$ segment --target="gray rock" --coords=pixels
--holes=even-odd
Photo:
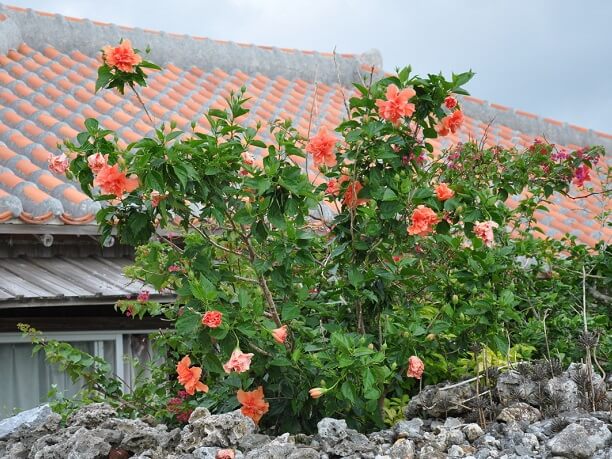
[[[415,456],[415,446],[413,441],[403,438],[399,438],[388,451],[387,454],[391,459],[413,459]]]
[[[240,449],[246,453],[254,449],[259,448],[263,446],[271,441],[270,437],[266,435],[255,433],[251,434],[248,434],[244,436],[239,440],[237,445]]]
[[[339,420],[331,418],[324,418],[317,424],[319,441],[320,441],[321,449],[328,454],[340,456],[348,456],[357,453],[371,452],[374,448],[369,442],[366,436],[348,428],[345,420]]]
[[[370,442],[376,445],[391,444],[395,440],[396,436],[395,432],[390,429],[385,429],[385,430],[373,432],[367,435]]]
[[[67,425],[81,426],[89,428],[98,426],[108,420],[117,416],[117,411],[107,404],[101,403],[92,403],[81,408],[69,416],[67,420]]]
[[[538,438],[534,434],[528,433],[524,433],[521,438],[520,443],[516,444],[514,448],[516,454],[520,456],[526,456],[531,457],[539,452],[540,447]]]
[[[52,413],[49,405],[43,405],[38,407],[22,412],[12,417],[0,421],[0,440],[3,440],[7,438],[12,434],[18,431],[19,428],[23,427],[27,429],[33,429],[42,424],[43,424]]]
[[[168,432],[166,426],[161,424],[153,428],[145,424],[138,430],[133,429],[137,423],[135,423],[125,430],[125,423],[123,428],[124,436],[120,445],[124,449],[132,451],[141,451],[145,449],[154,449],[158,448],[167,449],[173,449],[178,443],[180,439],[180,429],[175,429]]]
[[[489,434],[485,434],[485,435],[477,439],[474,443],[477,446],[483,446],[488,448],[499,449],[501,446],[501,442],[493,436]]]
[[[474,457],[477,459],[485,459],[498,458],[500,454],[498,450],[494,448],[490,448],[486,447],[484,448],[479,449],[474,453]]]
[[[211,414],[209,410],[203,407],[198,407],[194,409],[189,418],[188,423],[191,424],[195,423],[197,420],[210,416]]]
[[[448,450],[448,457],[453,458],[461,458],[466,457],[467,453],[464,449],[464,448],[458,445],[452,445]]]
[[[554,398],[556,411],[565,412],[576,409],[579,405],[580,401],[579,397],[577,384],[567,376],[567,372],[561,375],[550,379],[546,384],[547,392],[550,394],[555,394]]]
[[[14,444],[8,449],[8,453],[5,459],[24,459],[28,457],[28,449],[21,443],[19,442]]]
[[[547,445],[553,454],[573,458],[588,458],[593,456],[595,452],[608,446],[612,443],[612,434],[604,422],[594,418],[582,418],[566,427],[549,441]]]
[[[111,448],[111,445],[103,439],[92,434],[93,433],[82,426],[71,434],[67,435],[60,435],[57,439],[59,442],[45,446],[34,454],[30,453],[30,457],[37,459],[106,459]]]
[[[524,401],[531,404],[537,404],[537,385],[531,380],[523,376],[515,370],[509,370],[500,374],[497,381],[496,387],[498,395],[502,404],[507,405],[517,401]]]
[[[523,402],[515,402],[510,406],[503,409],[497,417],[497,420],[501,422],[512,423],[516,423],[520,422],[531,423],[535,422],[541,419],[541,414],[539,410]]]
[[[412,438],[421,438],[421,430],[424,424],[420,418],[412,418],[414,419],[400,421],[394,425],[393,429],[396,435],[401,437]]]
[[[307,447],[299,447],[289,455],[286,459],[316,459],[320,458],[319,453],[316,449]]]
[[[434,447],[430,445],[425,445],[427,446],[423,446],[419,452],[418,459],[445,459],[448,457],[445,453],[440,451]]]
[[[461,445],[465,443],[466,439],[464,433],[459,429],[454,429],[447,432],[447,439],[446,441],[448,446],[453,445]]]
[[[469,441],[472,442],[481,437],[484,433],[482,429],[478,424],[474,423],[470,423],[463,427],[462,431],[466,436]]]
[[[101,428],[97,428],[92,430],[92,434],[96,436],[113,445],[117,445],[121,444],[125,434],[123,431],[114,429]]]
[[[418,394],[411,399],[404,410],[405,418],[412,418],[422,416],[434,418],[445,418],[448,416],[456,416],[466,413],[470,410],[465,407],[464,401],[470,399],[476,395],[475,388],[470,384],[465,384],[441,391],[449,384],[438,384],[440,385],[426,387]]]
[[[251,451],[246,455],[246,459],[274,459],[283,457],[284,458],[289,456],[296,452],[297,448],[287,432],[261,447]]]
[[[446,429],[454,429],[459,427],[463,424],[463,420],[460,418],[450,417],[445,420],[444,424],[443,424]]]
[[[243,415],[240,410],[227,413],[215,415],[191,416],[189,424],[183,429],[181,441],[179,445],[180,450],[186,452],[190,452],[199,447],[206,446],[216,446],[226,448],[232,446],[237,445],[244,436],[255,433],[257,427],[252,419]]]

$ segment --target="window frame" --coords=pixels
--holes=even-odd
[[[115,374],[122,382],[124,391],[129,389],[125,382],[125,375],[123,363],[123,341],[124,335],[144,334],[149,335],[159,330],[146,329],[142,330],[128,330],[88,331],[63,331],[46,332],[42,335],[46,338],[58,341],[79,342],[94,342],[94,355],[104,359],[104,354],[103,341],[114,341],[115,345]],[[10,333],[0,333],[0,344],[31,344],[31,340],[20,333],[8,332]]]

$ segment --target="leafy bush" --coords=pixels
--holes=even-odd
[[[307,140],[285,120],[271,123],[272,144],[261,141],[258,129],[240,125],[247,112],[245,87],[228,98],[226,110],[212,109],[205,116],[211,129],[182,132],[174,124],[158,126],[153,136],[122,147],[114,133],[90,118],[76,140],[65,144],[71,161],[67,175],[78,179],[85,191],[106,204],[97,217],[105,238],[115,231],[124,242],[138,246],[135,264],[126,273],[157,288],[176,291],[176,303],[161,305],[150,301],[144,291],[138,300],[119,301],[118,308],[134,318],[147,314],[165,317],[170,328],[153,336],[157,349],[167,357],[150,379],[142,382],[120,407],[125,413],[166,415],[180,405],[184,411],[202,405],[218,412],[241,408],[265,427],[309,432],[322,416],[340,416],[361,429],[383,425],[383,418],[397,417],[398,407],[424,382],[432,384],[474,369],[477,349],[487,348],[488,365],[507,359],[541,355],[577,359],[583,354],[575,340],[583,328],[607,330],[611,324],[604,304],[610,276],[610,259],[603,242],[595,248],[582,246],[573,237],[559,241],[539,237],[535,211],[544,211],[553,193],[568,194],[571,180],[582,186],[604,151],[598,146],[571,152],[539,140],[526,150],[487,147],[476,140],[436,152],[430,140],[456,131],[464,121],[457,95],[473,74],[415,76],[409,67],[366,86],[355,84],[356,92],[347,102],[348,116],[333,132],[323,128]],[[111,69],[107,58],[98,87],[134,87],[145,82],[135,60],[133,73]],[[582,322],[582,278],[589,285],[586,323]],[[598,343],[605,356],[612,349],[609,336]],[[320,172],[314,178],[305,172],[313,162]]]

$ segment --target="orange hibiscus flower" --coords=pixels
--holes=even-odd
[[[259,386],[256,390],[246,392],[242,390],[238,390],[237,395],[237,399],[242,405],[241,410],[242,414],[251,418],[257,424],[265,413],[266,414],[269,410],[269,403],[265,401],[264,396],[263,387]]]
[[[409,359],[408,363],[407,376],[421,380],[425,367],[423,361],[418,357],[413,355]]]
[[[394,124],[399,124],[400,118],[410,116],[415,112],[415,106],[413,103],[409,103],[408,100],[417,95],[413,88],[406,88],[400,91],[398,87],[394,84],[390,84],[387,88],[386,93],[386,100],[380,99],[376,99],[376,104],[379,110],[379,116],[385,120],[390,121]]]
[[[310,139],[306,147],[306,151],[312,154],[314,162],[316,166],[325,165],[332,168],[337,163],[336,156],[334,152],[334,147],[338,140],[334,135],[330,133],[327,127],[323,126],[316,135]]]
[[[412,225],[407,230],[409,235],[416,235],[425,236],[434,231],[434,227],[440,220],[434,211],[431,209],[420,204],[414,211],[411,218],[412,220]]]
[[[455,193],[452,189],[450,189],[446,183],[441,183],[436,187],[435,192],[438,200],[443,201],[445,201],[453,197]]]
[[[113,47],[109,45],[105,46],[102,50],[103,54],[103,58],[106,64],[111,67],[114,67],[121,71],[130,73],[134,73],[134,66],[138,65],[142,62],[142,58],[132,48],[130,40],[125,39],[118,47]]]
[[[209,389],[207,385],[203,384],[200,380],[202,369],[196,366],[191,367],[191,360],[187,354],[177,365],[176,369],[178,374],[178,382],[184,386],[186,391],[189,395],[193,395],[197,391],[206,393]]]
[[[94,181],[94,185],[99,186],[104,194],[112,194],[119,198],[121,198],[125,192],[132,192],[139,186],[138,178],[132,177],[128,178],[125,173],[121,172],[118,165],[116,164],[112,166],[106,165],[99,171]]]
[[[454,133],[461,127],[464,118],[461,110],[456,110],[451,114],[443,118],[439,123],[436,128],[437,131],[440,136],[445,136],[450,133]]]
[[[353,182],[348,185],[344,195],[343,202],[344,205],[352,209],[353,209],[360,205],[368,202],[368,199],[358,198],[359,192],[363,189],[363,185],[359,182]]]

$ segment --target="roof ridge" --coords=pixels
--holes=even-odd
[[[486,124],[502,125],[527,135],[546,138],[549,142],[569,146],[583,147],[589,145],[601,145],[608,151],[612,151],[612,135],[608,133],[597,131],[517,109],[490,102],[471,96],[459,96],[462,108],[465,114]]]
[[[0,24],[0,54],[16,48],[23,42],[38,49],[50,45],[63,52],[78,50],[89,55],[95,55],[103,45],[117,42],[122,38],[130,39],[137,48],[151,47],[151,59],[161,65],[174,64],[187,68],[194,66],[205,69],[220,68],[227,71],[240,69],[248,73],[260,73],[273,77],[281,76],[290,79],[316,80],[323,83],[350,86],[373,67],[382,69],[382,57],[379,51],[373,50],[359,54],[339,54],[224,41],[203,37],[124,26],[12,6],[0,3],[0,17],[6,17]]]

